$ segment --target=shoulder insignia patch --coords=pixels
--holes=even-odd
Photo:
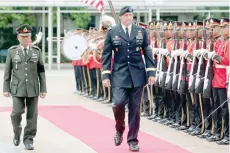
[[[18,48],[18,45],[13,45],[15,46],[11,46],[8,50],[12,50]]]
[[[40,51],[41,49],[38,47],[34,45],[32,46],[31,47],[31,48],[36,49]]]

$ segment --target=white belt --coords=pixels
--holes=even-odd
[[[217,64],[214,66],[217,68],[223,69],[227,69],[228,67],[228,66]]]

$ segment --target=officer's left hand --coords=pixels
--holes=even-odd
[[[47,97],[46,96],[46,93],[40,93],[40,97],[43,98]]]
[[[148,78],[148,83],[149,85],[153,85],[155,82],[155,77],[152,76]]]

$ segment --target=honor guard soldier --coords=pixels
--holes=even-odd
[[[26,116],[27,124],[24,130],[23,142],[27,150],[33,150],[33,140],[36,135],[37,131],[37,123],[38,105],[38,101],[39,91],[41,98],[45,98],[46,94],[46,84],[45,71],[41,56],[41,50],[36,46],[30,45],[32,28],[26,24],[20,26],[17,30],[18,35],[17,37],[20,44],[12,47],[8,49],[7,60],[6,60],[4,76],[4,84],[3,91],[4,96],[9,97],[12,95],[13,103],[13,110],[11,114],[11,119],[13,127],[14,136],[13,141],[14,145],[17,146],[20,144],[20,137],[22,129],[21,124],[22,117],[21,116],[25,111],[25,107],[27,108],[27,112]]]
[[[107,87],[111,85],[112,93],[112,103],[116,124],[116,134],[114,138],[115,145],[118,146],[122,143],[123,137],[123,133],[125,129],[125,105],[128,104],[129,112],[129,130],[127,140],[129,147],[130,151],[137,151],[139,150],[137,138],[140,124],[140,104],[144,86],[147,84],[147,76],[148,78],[149,84],[153,84],[155,80],[154,75],[155,75],[154,66],[151,47],[149,45],[148,35],[145,29],[139,27],[132,23],[133,19],[133,8],[129,6],[124,6],[120,11],[119,15],[122,23],[111,28],[108,32],[105,40],[103,53],[102,56],[102,65],[103,85]],[[112,67],[112,74],[110,70],[111,66],[111,61],[113,52],[114,50],[114,63]],[[144,58],[142,58],[141,50],[142,52],[143,50]]]
[[[220,20],[211,17],[210,22],[210,27],[213,28],[213,36],[218,35],[219,37],[220,32],[218,31],[221,31],[222,38],[221,43],[215,50],[214,52],[207,52],[204,56],[209,59],[213,61],[214,61],[213,67],[214,69],[214,74],[212,82],[212,86],[214,105],[214,109],[218,109],[219,106],[221,106],[220,111],[216,114],[217,116],[214,121],[215,126],[214,131],[214,135],[210,137],[207,138],[208,141],[219,141],[218,144],[223,145],[228,145],[229,143],[229,112],[227,100],[226,79],[227,81],[226,69],[229,64],[229,19],[227,18],[222,18],[220,24]],[[222,123],[221,124],[221,128],[219,123],[218,122]],[[221,131],[219,130],[217,129],[221,129]]]

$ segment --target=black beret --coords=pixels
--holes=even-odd
[[[129,13],[134,11],[132,7],[130,6],[124,6],[126,7],[122,7],[120,11],[119,16],[121,16],[126,13]]]
[[[32,27],[31,26],[27,24],[22,24],[24,25],[21,25],[16,29],[18,34],[22,36],[30,36],[32,31]]]

